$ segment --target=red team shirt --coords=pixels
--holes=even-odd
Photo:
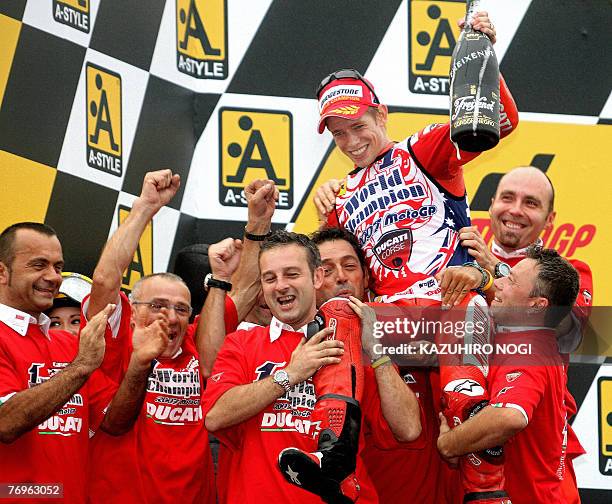
[[[561,491],[561,481],[564,477],[567,435],[567,411],[564,400],[566,392],[566,374],[562,359],[558,352],[555,330],[513,328],[508,332],[498,329],[495,343],[528,343],[532,345],[531,356],[496,356],[491,365],[488,380],[491,404],[497,407],[511,407],[520,411],[528,422],[527,426],[504,445],[506,489],[514,504],[552,503],[563,502]]]
[[[214,471],[200,403],[202,383],[197,352],[193,339],[195,324],[191,324],[179,352],[172,358],[159,358],[154,360],[142,409],[134,427],[122,436],[111,436],[101,432],[93,438],[91,447],[92,467],[90,474],[90,499],[91,503],[125,502],[152,503],[181,501],[213,504],[215,500]],[[112,374],[113,379],[119,381],[127,368],[131,351],[130,306],[125,294],[121,294],[121,305],[111,319],[106,334],[108,362],[116,367],[105,366],[105,371]]]
[[[88,440],[104,419],[104,410],[109,404],[117,387],[98,372],[94,372],[83,386],[69,400],[62,408],[45,421],[10,444],[0,444],[0,483],[63,484],[64,503],[83,503],[86,499],[86,480],[88,461]],[[0,405],[8,400],[15,394],[43,383],[68,365],[78,353],[78,338],[65,331],[49,331],[49,319],[43,314],[37,322],[31,315],[0,304]],[[22,498],[14,502],[26,502]],[[39,502],[30,498],[27,502]],[[39,501],[49,502],[48,498]]]
[[[278,469],[277,460],[280,451],[291,446],[313,452],[317,444],[309,437],[315,427],[309,421],[317,396],[311,379],[294,386],[290,392],[285,394],[251,418],[237,425],[214,433],[228,451],[222,460],[229,464],[225,476],[230,482],[224,486],[226,502],[256,503],[285,502],[309,504],[322,501],[310,493],[286,482]],[[217,358],[203,398],[203,411],[204,417],[223,394],[235,386],[247,384],[263,379],[288,365],[292,352],[304,336],[303,332],[295,332],[274,318],[270,326],[238,331],[227,336]],[[373,370],[365,368],[365,383],[362,409],[364,416],[360,446],[363,446],[363,435],[367,431],[379,446],[390,448],[398,446],[388,425],[383,417]],[[376,493],[359,456],[356,472],[361,488],[360,503],[378,503]]]

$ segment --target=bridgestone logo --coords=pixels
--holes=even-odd
[[[321,112],[327,103],[327,102],[335,98],[342,96],[353,98],[357,97],[358,98],[363,96],[363,91],[361,86],[355,85],[344,85],[340,86],[336,86],[327,91],[321,98],[319,102],[319,109]]]

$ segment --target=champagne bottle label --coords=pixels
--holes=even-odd
[[[463,150],[473,152],[478,152],[490,149],[498,144],[500,135],[499,122],[500,109],[499,100],[499,71],[497,59],[492,45],[488,37],[482,33],[471,28],[471,18],[477,9],[473,2],[467,7],[466,23],[453,53],[450,76],[451,82],[450,104],[451,140]]]

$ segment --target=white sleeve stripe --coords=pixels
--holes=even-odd
[[[12,392],[4,396],[0,397],[0,405],[1,405],[6,402],[13,396],[18,392]]]
[[[116,302],[115,301],[116,307],[115,309],[108,319],[108,323],[111,330],[112,335],[113,339],[118,337],[118,331],[119,331],[122,312],[122,307],[121,296],[119,295]],[[82,310],[85,317],[87,312],[90,298],[88,297],[84,303]]]
[[[522,413],[525,419],[526,425],[528,425],[529,421],[528,417],[525,410],[519,405],[511,403],[502,403],[502,407],[514,408],[515,409]]]

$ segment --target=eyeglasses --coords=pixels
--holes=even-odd
[[[353,69],[344,69],[332,73],[327,76],[322,80],[317,89],[316,94],[317,98],[319,98],[322,90],[331,82],[335,80],[348,79],[356,79],[360,81],[372,92],[374,99],[375,103],[379,104],[380,102],[375,92],[369,83],[365,79],[357,70]]]
[[[172,305],[168,303],[160,301],[151,301],[147,302],[141,301],[132,301],[131,305],[144,305],[148,306],[152,313],[160,313],[164,309],[168,310],[173,309],[178,316],[183,317],[189,317],[193,311],[192,307],[184,304]]]

